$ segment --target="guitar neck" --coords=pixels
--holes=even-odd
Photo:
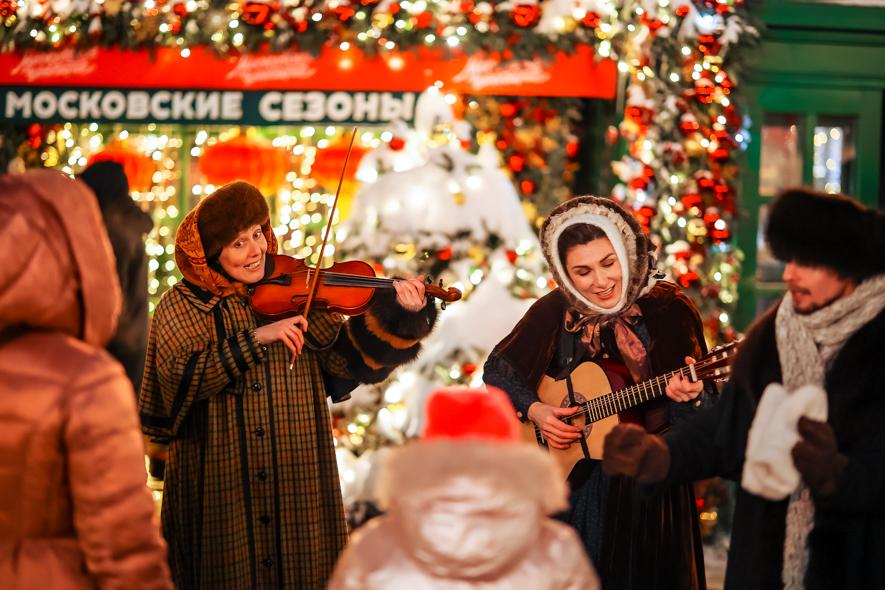
[[[679,369],[622,389],[597,397],[580,404],[582,408],[581,414],[586,414],[588,422],[594,422],[619,413],[645,402],[665,396],[667,383],[674,375],[690,376],[691,368],[687,366]]]

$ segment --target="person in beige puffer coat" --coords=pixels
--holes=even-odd
[[[428,397],[421,437],[389,452],[380,468],[378,497],[386,513],[357,529],[338,562],[328,590],[556,590],[600,590],[599,579],[574,529],[547,516],[566,507],[566,485],[549,455],[521,439],[519,422],[508,397],[494,386],[486,390],[451,387],[437,390]]]
[[[133,391],[121,366],[102,349],[114,331],[121,301],[111,248],[95,199],[86,186],[55,171],[43,170],[0,177],[0,579],[5,590],[106,588],[123,589],[172,589],[164,547],[145,480],[142,444]]]

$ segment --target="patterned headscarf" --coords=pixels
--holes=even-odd
[[[219,197],[226,200],[229,193],[222,189],[232,185],[226,185],[201,201],[184,219],[177,230],[175,246],[175,259],[179,270],[187,281],[216,295],[223,296],[235,294],[246,295],[246,285],[230,279],[210,266],[206,256],[198,222],[202,209],[208,203],[216,206],[225,204],[218,202]],[[277,252],[277,241],[268,220],[261,225],[268,247],[267,252],[273,254]],[[262,199],[260,192],[256,191],[240,192],[228,202],[232,208],[239,206],[241,198]],[[234,234],[246,229],[252,224],[250,219],[237,224],[244,226],[235,228]],[[230,217],[235,218],[239,211],[230,210]]]
[[[582,340],[593,355],[602,349],[601,333],[604,326],[612,329],[619,351],[634,380],[647,378],[649,374],[647,351],[632,328],[642,316],[636,301],[653,287],[659,278],[655,270],[654,247],[633,216],[610,199],[591,196],[584,196],[569,200],[554,209],[541,228],[540,236],[544,254],[555,280],[570,302],[563,327],[570,332],[582,332]],[[558,246],[559,237],[568,228],[578,224],[592,225],[603,231],[611,243],[620,263],[622,271],[621,298],[612,308],[603,308],[596,305],[579,292],[570,279],[560,257]]]

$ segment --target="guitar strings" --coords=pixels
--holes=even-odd
[[[653,388],[660,390],[670,379],[677,374],[687,378],[691,373],[691,368],[687,366],[657,377],[587,401],[581,404],[582,409],[571,416],[589,415],[597,421],[617,413],[623,409],[637,405],[636,403],[629,403],[623,408],[619,408],[620,402],[636,402],[636,395],[640,396],[640,401],[647,401],[657,396],[653,396],[642,400],[645,390],[650,390],[654,394]],[[699,370],[703,371],[712,366],[717,366],[732,356],[729,351],[734,347],[736,343],[730,343],[711,352],[709,357],[695,363],[695,373]],[[725,352],[729,352],[723,357],[719,355]]]

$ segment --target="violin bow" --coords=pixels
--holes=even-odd
[[[308,291],[308,295],[304,310],[302,314],[305,319],[307,318],[316,289],[318,279],[320,275],[320,266],[323,260],[324,252],[331,230],[334,217],[349,159],[358,129],[355,125],[352,132],[335,195],[328,219],[323,239],[318,254],[317,261]],[[296,358],[296,354],[293,353],[288,370],[293,370]],[[308,266],[307,271],[308,276],[310,276],[310,269]]]

